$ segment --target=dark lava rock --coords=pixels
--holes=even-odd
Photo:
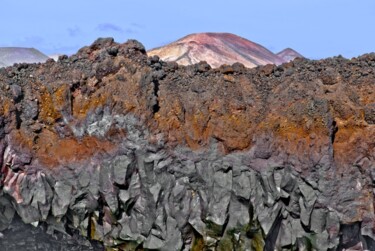
[[[365,107],[365,119],[368,124],[375,124],[375,103],[374,103],[372,104],[371,104]]]
[[[22,96],[22,88],[18,85],[14,84],[10,86],[11,90],[14,101],[19,101],[19,100]]]
[[[77,234],[71,234],[71,235],[52,230],[50,234],[46,233],[48,232],[46,224],[35,226],[23,223],[20,218],[17,217],[12,220],[11,226],[7,230],[3,231],[0,240],[1,249],[8,251],[26,251],[30,250],[47,251],[67,250],[80,251],[100,251],[104,250],[104,246],[101,243],[93,241],[89,241]]]

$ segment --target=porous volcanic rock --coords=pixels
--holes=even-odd
[[[71,57],[60,56],[58,63],[50,59],[44,64],[22,64],[0,69],[0,151],[1,181],[0,204],[0,246],[6,250],[23,249],[9,241],[22,225],[32,223],[37,229],[61,240],[61,235],[80,246],[73,250],[96,250],[97,241],[114,250],[340,250],[352,248],[374,250],[374,244],[375,118],[375,54],[370,54],[349,60],[339,57],[316,61],[300,59],[279,66],[271,65],[249,69],[238,63],[211,69],[206,63],[184,66],[160,61],[158,57],[148,57],[143,46],[133,39],[121,45],[110,39],[98,39],[92,45],[81,49]],[[37,243],[28,239],[24,242],[34,251],[39,245],[49,250],[65,250],[68,243],[55,242],[54,249],[42,234]]]

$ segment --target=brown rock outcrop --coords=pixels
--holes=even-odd
[[[160,61],[158,57],[147,57],[143,46],[134,40],[120,45],[109,39],[100,39],[88,47],[84,47],[75,55],[34,65],[20,64],[0,70],[0,163],[1,167],[0,230],[7,229],[16,212],[25,223],[38,223],[53,231],[78,231],[89,239],[104,242],[106,246],[127,250],[139,248],[169,250],[209,248],[219,250],[241,249],[264,250],[311,247],[320,250],[340,250],[357,245],[372,250],[375,246],[375,220],[373,183],[375,179],[375,54],[369,54],[350,60],[339,57],[316,61],[300,59],[279,66],[271,65],[249,69],[238,63],[212,69],[205,63],[186,66]],[[4,246],[15,246],[4,238],[0,242]]]

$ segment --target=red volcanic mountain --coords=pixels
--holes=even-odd
[[[187,36],[165,46],[153,49],[147,52],[149,56],[158,55],[163,61],[175,61],[180,64],[187,65],[197,63],[201,61],[205,61],[213,67],[218,67],[223,64],[232,64],[238,61],[248,67],[255,67],[260,65],[273,64],[279,65],[286,61],[281,58],[264,47],[258,44],[236,35],[228,33],[195,33]]]
[[[301,54],[294,50],[290,48],[287,48],[283,50],[276,54],[277,55],[285,61],[287,61],[287,62],[295,59],[296,58],[305,58]]]

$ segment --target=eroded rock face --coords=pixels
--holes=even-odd
[[[83,48],[75,55],[40,65],[22,64],[0,70],[0,162],[1,168],[0,229],[3,233],[0,245],[13,247],[7,242],[13,219],[19,216],[23,222],[37,224],[48,233],[74,236],[77,232],[88,240],[102,242],[105,246],[125,250],[146,249],[171,250],[310,250],[342,250],[350,247],[374,250],[374,233],[375,127],[374,123],[375,85],[375,54],[350,60],[335,58],[320,61],[298,60],[277,67],[273,64],[249,70],[239,64],[212,69],[204,63],[185,67],[163,62],[156,57],[148,58],[142,45],[134,40],[120,45],[109,39],[100,39],[88,47]],[[77,241],[82,250],[95,250],[95,245],[89,242]]]

